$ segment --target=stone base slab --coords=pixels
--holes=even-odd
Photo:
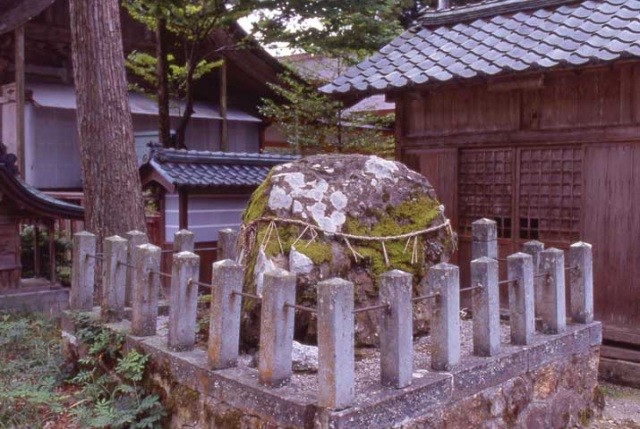
[[[506,346],[500,355],[490,358],[467,356],[450,372],[415,371],[412,385],[402,389],[373,387],[358,398],[354,406],[337,412],[316,406],[316,393],[294,384],[278,388],[268,388],[259,384],[257,370],[245,366],[212,372],[209,368],[205,351],[175,352],[168,350],[166,336],[156,336],[143,338],[127,336],[127,347],[134,347],[151,356],[149,385],[161,395],[170,412],[168,426],[177,428],[187,424],[192,427],[257,428],[413,428],[550,428],[579,427],[599,413],[601,406],[597,384],[601,324],[597,322],[585,325],[569,325],[565,333],[554,335],[536,334],[534,343],[529,346]],[[109,325],[113,329],[127,332],[130,326],[128,321]]]
[[[17,312],[21,313],[32,312],[43,313],[47,315],[56,316],[69,308],[69,289],[65,288],[56,288],[43,290],[22,292],[18,290],[14,293],[6,293],[0,294],[0,311],[7,312]]]

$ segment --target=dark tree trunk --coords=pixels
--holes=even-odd
[[[176,148],[186,148],[185,140],[186,136],[186,131],[192,115],[194,111],[193,107],[194,103],[193,84],[194,86],[194,75],[196,66],[192,60],[188,60],[185,90],[186,94],[186,105],[179,125],[176,131]]]
[[[168,74],[168,67],[166,47],[166,18],[159,17],[157,20],[156,37],[156,49],[157,63],[156,74],[158,85],[157,93],[159,113],[159,140],[163,147],[171,147],[174,145],[171,139],[170,132],[171,128],[169,107]]]
[[[77,105],[77,120],[81,154],[85,197],[87,229],[101,238],[115,234],[122,235],[133,229],[146,231],[142,194],[134,147],[131,115],[128,100],[118,0],[70,0],[70,12],[73,64]]]

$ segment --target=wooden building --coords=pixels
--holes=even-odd
[[[23,288],[20,243],[20,224],[25,222],[46,227],[49,231],[53,231],[54,222],[59,219],[67,219],[82,220],[84,216],[84,208],[50,197],[24,182],[19,175],[16,164],[17,158],[14,154],[7,153],[6,146],[0,144],[0,296],[0,301],[4,299],[2,295],[14,292],[20,292]],[[31,287],[36,284],[49,286],[57,283],[56,279],[54,237],[52,232],[49,236],[49,268],[50,278],[46,281],[29,282]],[[36,242],[34,255],[35,276],[39,277],[40,258],[39,247]],[[0,309],[4,308],[0,302]]]
[[[264,181],[272,167],[298,159],[294,156],[269,154],[220,152],[166,149],[153,146],[140,169],[142,185],[149,196],[149,205],[153,206],[157,212],[154,224],[149,228],[152,242],[160,244],[166,249],[171,248],[174,234],[181,229],[187,229],[195,233],[195,247],[202,258],[201,275],[206,282],[210,278],[211,262],[215,261],[218,231],[227,228],[238,230],[241,223],[241,215],[253,191]],[[166,257],[165,265],[170,266]]]
[[[524,242],[534,239],[565,250],[570,243],[581,239],[594,245],[595,271],[595,309],[597,319],[605,323],[603,356],[639,361],[640,333],[640,264],[634,262],[640,250],[640,0],[505,0],[484,2],[473,6],[424,12],[413,27],[375,54],[322,89],[349,98],[384,92],[397,105],[397,157],[429,178],[460,235],[459,264],[467,267],[470,256],[469,238],[472,220],[485,217],[497,220],[501,258],[520,249]],[[640,365],[635,365],[636,382],[640,383]]]
[[[75,114],[75,94],[71,64],[71,44],[68,0],[0,0],[0,136],[11,152],[18,156],[18,164],[27,182],[41,189],[79,191],[81,187],[80,165]],[[229,151],[258,152],[263,129],[266,125],[259,116],[257,108],[262,97],[276,97],[268,83],[277,81],[278,74],[284,70],[283,66],[256,44],[246,43],[246,33],[237,25],[233,25],[225,31],[220,30],[212,33],[207,41],[207,49],[218,54],[225,61],[224,66],[216,69],[197,82],[195,112],[186,133],[187,149],[216,151],[226,147]],[[140,158],[148,141],[157,141],[157,107],[154,101],[139,94],[131,93],[130,99],[136,143]],[[154,35],[141,24],[133,20],[123,8],[121,15],[125,55],[135,50],[154,53]],[[182,110],[179,102],[173,101],[171,116],[174,129]]]

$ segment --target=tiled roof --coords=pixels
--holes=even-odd
[[[3,195],[4,201],[12,201],[14,207],[20,212],[38,217],[49,218],[84,219],[84,208],[80,206],[57,199],[46,194],[25,182],[20,176],[16,165],[17,157],[13,154],[7,152],[7,148],[4,144],[0,144],[0,193]]]
[[[296,156],[249,153],[215,152],[187,150],[165,149],[158,149],[153,154],[149,163],[152,167],[170,183],[179,187],[210,187],[219,186],[230,187],[257,186],[261,184],[273,166],[296,160]]]
[[[345,74],[322,88],[324,92],[336,93],[359,92],[377,92],[417,85],[534,70],[544,70],[559,66],[579,66],[595,63],[610,62],[623,58],[640,57],[640,0],[591,0],[577,1],[555,0],[501,0],[473,6],[423,14],[415,27],[407,31],[365,61],[347,70]]]

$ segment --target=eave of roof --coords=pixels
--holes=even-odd
[[[640,0],[587,0],[567,2],[551,2],[506,0],[477,6],[474,13],[483,13],[483,17],[469,21],[467,15],[454,10],[445,11],[431,16],[412,29],[405,32],[376,54],[350,69],[342,76],[322,88],[325,92],[343,94],[381,93],[413,87],[422,87],[471,79],[565,68],[572,68],[611,63],[618,60],[640,58]],[[457,20],[438,26],[430,26],[436,17]]]
[[[141,173],[143,177],[143,184],[155,180],[169,192],[174,192],[178,188],[222,188],[226,189],[243,188],[254,188],[260,185],[267,176],[272,167],[299,159],[295,156],[249,153],[215,152],[187,150],[165,149],[156,149],[152,154],[149,161],[141,167]]]
[[[443,10],[425,9],[417,20],[417,25],[423,27],[455,24],[493,16],[533,10],[552,7],[564,4],[575,3],[580,0],[488,0],[481,2],[457,7],[453,7]]]
[[[4,201],[11,199],[19,210],[35,217],[73,219],[84,220],[84,208],[80,206],[62,201],[52,197],[25,183],[19,176],[15,163],[17,158],[12,154],[7,154],[5,145],[0,145],[0,187]]]
[[[12,0],[6,1],[6,0],[0,3],[0,35],[13,30],[19,27],[36,16],[51,5],[55,0]]]

